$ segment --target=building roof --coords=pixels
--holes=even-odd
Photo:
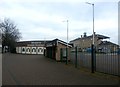
[[[116,44],[109,41],[102,41],[99,45],[99,46],[102,45],[113,45],[120,46]]]
[[[103,36],[105,35],[95,34],[95,38],[96,37],[99,39],[107,39],[111,37]],[[92,35],[84,37],[80,38],[77,38],[71,41],[70,42],[82,39],[91,38],[94,36]]]
[[[71,45],[67,44],[67,42],[65,42],[59,39],[56,39],[52,40],[45,40],[44,42],[44,40],[30,41],[22,41],[16,42],[16,46],[26,46],[31,44],[35,45],[33,44],[39,44],[40,45],[41,43],[41,46],[45,45],[43,46],[47,45],[45,46],[49,45],[49,46],[54,44],[55,45],[58,43],[56,42],[63,44],[67,46],[68,45],[69,47],[73,47]]]
[[[59,39],[55,39],[47,43],[48,46],[55,45],[57,45],[57,42],[67,46],[68,44],[69,47],[73,47],[69,44],[66,43],[68,42],[65,42]]]

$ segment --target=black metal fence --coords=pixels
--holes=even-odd
[[[120,51],[119,46],[115,46],[107,45],[109,46],[105,46],[101,47],[101,46],[96,47],[96,71],[106,73],[115,75],[119,75],[120,74],[119,72],[120,66],[119,68],[120,58],[119,60],[120,56],[119,58],[120,54]]]
[[[76,48],[71,48],[71,50],[69,54],[70,60],[70,62],[68,63],[74,64],[76,68],[85,68],[89,70],[93,73],[96,71],[96,72],[100,72],[108,74],[116,75],[120,75],[120,64],[119,66],[120,62],[120,47],[118,46],[103,46],[105,47],[97,46],[98,47],[93,46],[92,47],[83,51],[84,50],[78,50],[81,48],[75,47]]]

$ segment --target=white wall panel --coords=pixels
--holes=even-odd
[[[19,47],[18,52],[18,53],[22,53],[22,52],[21,48],[23,47]]]
[[[16,47],[16,53],[19,53],[19,47]]]

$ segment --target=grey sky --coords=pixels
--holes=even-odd
[[[23,38],[20,40],[34,40],[53,39],[58,38],[63,40],[66,41],[67,32],[66,27],[67,23],[62,21],[70,20],[69,21],[69,41],[79,37],[85,32],[87,32],[87,35],[91,35],[92,33],[92,6],[85,3],[86,2],[90,2],[95,4],[95,31],[96,33],[105,35],[110,37],[110,41],[117,43],[118,43],[118,0],[109,0],[103,1],[105,0],[96,0],[98,1],[92,0],[52,0],[48,1],[44,0],[1,0],[0,3],[0,19],[2,19],[6,17],[9,18],[14,21],[18,28],[19,28]]]

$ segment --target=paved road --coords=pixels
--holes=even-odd
[[[109,78],[102,78],[98,76],[94,75],[93,75],[90,73],[89,72],[85,73],[82,71],[74,68],[74,67],[67,65],[66,65],[63,63],[57,62],[51,59],[47,58],[46,58],[42,55],[30,55],[12,54],[3,54],[3,75],[2,84],[5,85],[116,85],[118,84],[118,80],[117,79]]]

